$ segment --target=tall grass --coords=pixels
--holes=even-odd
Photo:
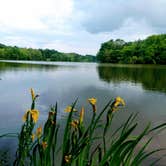
[[[30,108],[23,117],[24,123],[18,137],[18,148],[16,154],[16,158],[13,165],[18,166],[25,166],[29,165],[38,166],[110,166],[137,166],[142,165],[143,161],[157,152],[166,149],[155,149],[150,152],[146,150],[152,141],[153,137],[151,133],[160,131],[166,127],[166,122],[153,128],[149,124],[137,135],[133,134],[139,125],[136,121],[137,114],[131,114],[125,122],[118,128],[111,132],[110,128],[114,119],[116,112],[121,110],[125,103],[123,99],[119,97],[113,99],[101,110],[97,110],[96,105],[97,100],[94,98],[87,99],[91,107],[92,115],[90,122],[85,124],[84,115],[86,111],[83,106],[79,112],[75,109],[77,102],[76,101],[65,109],[67,115],[66,124],[63,133],[63,140],[58,140],[61,139],[59,130],[61,129],[57,122],[58,105],[52,106],[48,114],[48,118],[43,127],[39,126],[36,131],[34,131],[39,115],[39,111],[35,109],[35,104],[38,97],[31,88],[32,103]],[[151,165],[156,165],[157,160],[148,164]],[[147,142],[143,141],[146,136],[149,136]]]

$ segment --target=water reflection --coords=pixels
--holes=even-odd
[[[62,69],[62,67],[65,68],[75,68],[75,66],[58,65],[56,64],[39,64],[39,63],[37,64],[33,63],[35,64],[31,63],[23,63],[7,62],[9,63],[4,62],[0,62],[0,73],[2,73],[6,71],[34,71],[32,70],[38,71],[42,71],[40,72],[44,71],[48,72],[54,70],[55,70],[61,67]]]
[[[115,83],[119,83],[124,81],[128,81],[134,83],[141,83],[142,87],[147,90],[151,90],[163,92],[166,92],[166,67],[164,66],[156,66],[150,65],[152,66],[134,65],[98,65],[97,68],[100,79],[109,83],[111,82]]]

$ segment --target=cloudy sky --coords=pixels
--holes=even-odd
[[[132,40],[142,39],[152,34],[166,33],[166,0],[1,0],[0,11],[0,43],[10,45],[14,45],[22,47],[45,48],[50,48],[65,52],[75,52],[83,54],[96,54],[96,53],[100,47],[101,43],[111,39],[121,38],[127,41]]]

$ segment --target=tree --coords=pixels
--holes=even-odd
[[[98,53],[97,54],[97,60],[101,62],[116,63],[130,63],[134,64],[136,63],[155,64],[166,64],[166,34],[163,34],[159,35],[153,35],[144,40],[140,40],[132,42],[126,42],[120,39],[115,40],[111,40],[102,44],[100,49]]]

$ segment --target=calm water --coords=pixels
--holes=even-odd
[[[152,121],[153,124],[157,124],[166,120],[166,66],[138,65],[101,65],[93,63],[63,63],[59,62],[55,63],[37,62],[31,62],[31,64],[19,63],[0,62],[0,130],[0,134],[8,132],[16,132],[19,130],[22,123],[22,117],[25,111],[29,108],[31,100],[29,90],[32,86],[40,96],[37,102],[37,107],[40,111],[40,118],[39,123],[42,123],[47,117],[47,112],[50,105],[58,101],[59,107],[59,121],[64,118],[64,111],[65,106],[71,104],[78,96],[79,100],[77,107],[78,109],[84,104],[88,112],[88,108],[87,98],[92,97],[96,97],[98,100],[98,109],[106,104],[109,99],[118,96],[124,98],[127,104],[125,110],[118,113],[119,115],[119,119],[124,120],[130,112],[139,112],[139,116],[140,128],[144,126],[147,122]],[[12,142],[7,140],[1,141],[0,148],[13,147]],[[166,146],[165,139],[165,133],[158,140],[158,144]]]

